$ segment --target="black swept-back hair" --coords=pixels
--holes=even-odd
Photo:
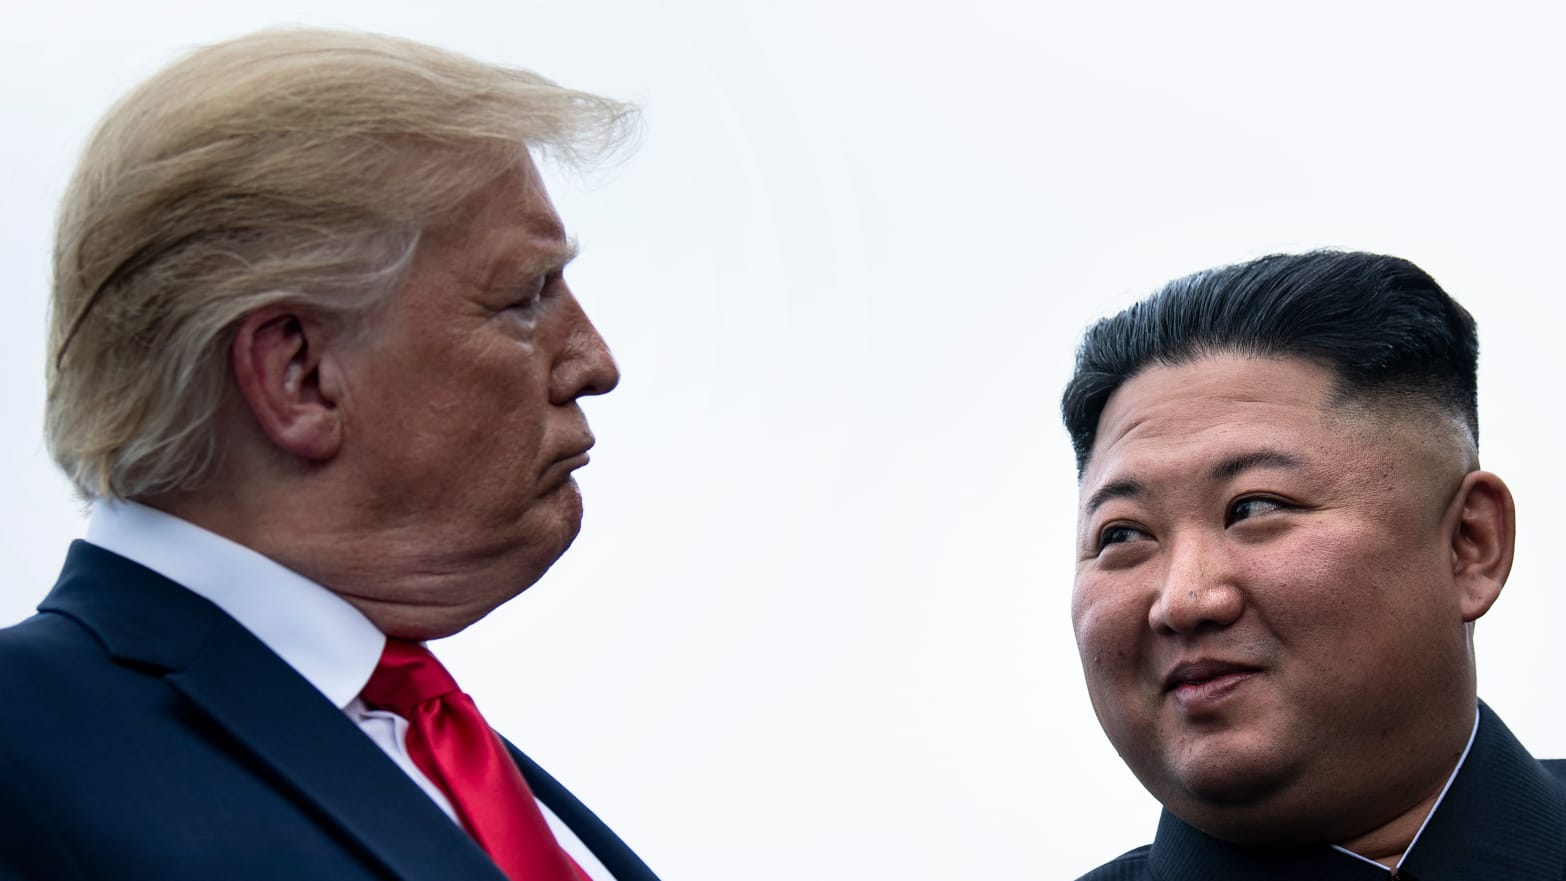
[[[1075,370],[1062,398],[1062,415],[1074,447],[1079,479],[1088,463],[1104,406],[1116,389],[1148,367],[1183,365],[1213,354],[1305,358],[1331,369],[1338,379],[1334,394],[1341,400],[1380,396],[1425,403],[1462,420],[1477,445],[1477,338],[1474,318],[1413,263],[1399,258],[1360,252],[1317,251],[1298,255],[1281,254],[1201,272],[1171,282],[1150,297],[1089,327],[1078,350]]]

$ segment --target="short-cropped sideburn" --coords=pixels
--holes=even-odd
[[[1062,415],[1073,444],[1079,478],[1089,462],[1103,408],[1116,390],[1139,373],[1153,366],[1175,366],[1216,354],[1304,358],[1324,365],[1337,376],[1337,394],[1345,398],[1386,397],[1420,402],[1458,419],[1477,446],[1477,337],[1474,319],[1425,272],[1404,259],[1361,252],[1318,251],[1296,255],[1271,255],[1250,262],[1204,271],[1171,282],[1150,297],[1089,327],[1078,350],[1075,371],[1062,397]]]
[[[399,287],[422,235],[533,152],[575,164],[604,157],[635,134],[635,111],[628,105],[561,87],[529,71],[487,64],[416,42],[369,33],[283,28],[196,50],[121,99],[90,139],[61,205],[55,250],[47,371],[46,439],[55,459],[84,497],[139,497],[198,486],[221,453],[215,418],[231,379],[227,353],[242,316],[275,304],[293,304],[351,328]]]

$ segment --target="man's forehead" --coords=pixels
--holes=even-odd
[[[435,253],[462,253],[472,265],[469,269],[470,274],[487,279],[504,279],[545,273],[563,267],[577,255],[576,240],[567,234],[564,224],[544,191],[542,182],[536,174],[519,169],[479,193],[470,201],[468,209],[455,216],[444,226],[431,231],[428,249]]]
[[[1110,396],[1099,418],[1094,454],[1114,446],[1128,435],[1150,432],[1185,432],[1195,428],[1217,427],[1240,418],[1253,423],[1292,423],[1321,416],[1330,408],[1336,379],[1330,370],[1302,358],[1266,358],[1236,355],[1216,355],[1181,364],[1153,366],[1131,377]]]
[[[1393,480],[1438,486],[1478,465],[1465,424],[1425,402],[1374,398],[1344,398],[1334,372],[1306,359],[1217,356],[1183,365],[1153,368],[1125,383],[1106,404],[1093,450],[1078,486],[1082,515],[1111,498],[1136,496],[1157,488],[1222,486],[1241,474],[1257,470],[1286,471],[1351,492],[1351,485]]]
[[[1310,460],[1308,436],[1321,434],[1329,404],[1334,375],[1314,363],[1300,359],[1267,359],[1238,356],[1215,356],[1184,364],[1149,368],[1123,384],[1108,401],[1100,418],[1097,436],[1080,484],[1084,504],[1102,497],[1105,483],[1142,483],[1155,477],[1212,480],[1228,479],[1241,470],[1258,467],[1298,467]]]

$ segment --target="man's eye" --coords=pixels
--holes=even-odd
[[[1238,499],[1231,503],[1226,514],[1226,526],[1242,520],[1282,510],[1286,507],[1281,501],[1264,497],[1247,497]]]
[[[1102,530],[1099,537],[1098,550],[1101,551],[1113,544],[1120,544],[1138,540],[1146,535],[1141,530],[1127,525],[1113,525]]]
[[[511,304],[510,308],[527,311],[536,307],[541,301],[543,297],[544,286],[542,281],[528,290],[521,292],[516,300]]]
[[[563,280],[563,272],[556,270],[545,275],[534,279],[518,290],[515,300],[510,304],[509,308],[526,312],[535,309],[548,295],[551,287]]]

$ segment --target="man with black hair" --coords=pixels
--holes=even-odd
[[[1090,872],[1086,880],[1213,881],[1241,879],[1476,881],[1566,878],[1566,763],[1535,761],[1476,695],[1472,627],[1498,597],[1512,563],[1515,519],[1512,497],[1499,476],[1478,469],[1475,322],[1428,275],[1406,260],[1364,253],[1317,252],[1274,256],[1186,277],[1087,331],[1061,408],[1076,451],[1080,490],[1077,570],[1071,612],[1092,703],[1106,734],[1142,784],[1165,806],[1154,842]]]

